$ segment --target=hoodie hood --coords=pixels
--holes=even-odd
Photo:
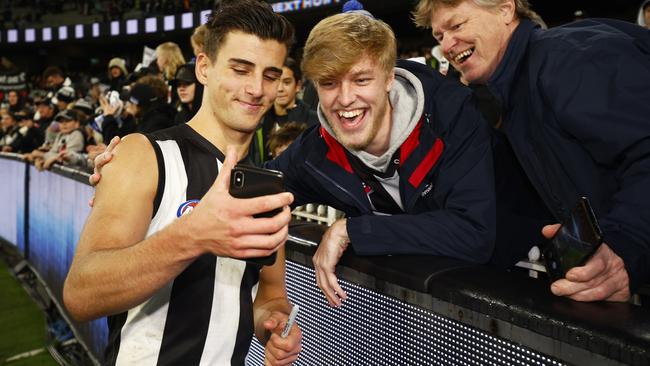
[[[378,171],[385,172],[391,162],[392,157],[396,150],[400,147],[416,126],[422,115],[424,108],[424,92],[422,84],[416,76],[407,70],[400,68],[395,68],[395,80],[389,94],[389,101],[392,108],[391,131],[390,144],[388,150],[380,156],[376,156],[363,151],[355,151],[346,148],[350,153],[358,157],[364,164]],[[318,113],[318,117],[321,124],[330,135],[336,136],[330,126],[321,110],[319,104]]]
[[[643,1],[639,9],[637,20],[637,24],[643,27],[648,28],[648,24],[646,24],[644,16],[644,8],[650,4],[650,0],[646,0],[644,1]]]

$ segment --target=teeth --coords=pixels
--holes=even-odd
[[[472,49],[468,49],[468,50],[462,52],[455,56],[454,59],[455,62],[459,62],[463,59],[469,56],[473,53],[473,51]]]
[[[349,119],[354,118],[361,114],[363,111],[360,109],[356,110],[350,111],[339,111],[339,115],[340,117],[349,118]]]

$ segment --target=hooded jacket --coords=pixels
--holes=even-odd
[[[640,6],[637,19],[637,24],[645,28],[647,28],[650,26],[646,23],[645,19],[644,14],[644,8],[650,4],[650,0],[644,0]]]
[[[375,214],[362,181],[350,164],[351,154],[322,126],[313,126],[306,131],[280,156],[266,165],[270,168],[283,171],[287,187],[295,196],[294,204],[323,203],[344,211],[348,217],[347,228],[353,250],[359,255],[422,254],[446,256],[482,264],[489,259],[494,246],[495,211],[493,165],[488,128],[476,109],[469,89],[458,86],[457,82],[445,79],[428,67],[410,61],[399,61],[396,68],[414,75],[421,84],[423,94],[420,117],[400,144],[397,172],[399,176],[399,193],[404,213],[387,216]],[[398,114],[408,113],[399,110],[409,103],[396,103],[391,97],[391,104]]]
[[[650,73],[650,31],[629,23],[611,20],[585,20],[544,31],[528,20],[523,20],[512,35],[503,59],[488,83],[491,91],[500,101],[504,111],[501,128],[522,168],[548,210],[558,223],[564,220],[581,196],[589,197],[604,235],[604,241],[624,262],[630,278],[632,291],[649,277],[650,261],[650,198],[647,191],[650,186]]]

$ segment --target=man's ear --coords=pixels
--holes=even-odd
[[[386,92],[389,92],[392,88],[393,82],[394,84],[395,76],[394,69],[391,69],[390,74],[389,72],[386,84]]]
[[[204,53],[199,53],[196,60],[195,75],[198,81],[203,85],[207,85],[208,77],[208,71],[212,63],[208,56]]]
[[[499,5],[498,10],[504,21],[508,25],[517,19],[516,13],[516,9],[515,0],[507,0]]]

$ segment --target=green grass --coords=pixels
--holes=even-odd
[[[49,365],[58,365],[46,351],[41,354],[9,363],[5,363],[6,359],[19,354],[37,349],[44,348],[46,344],[46,335],[44,315],[35,303],[24,290],[16,279],[11,276],[4,262],[0,259],[0,365],[16,366]]]

